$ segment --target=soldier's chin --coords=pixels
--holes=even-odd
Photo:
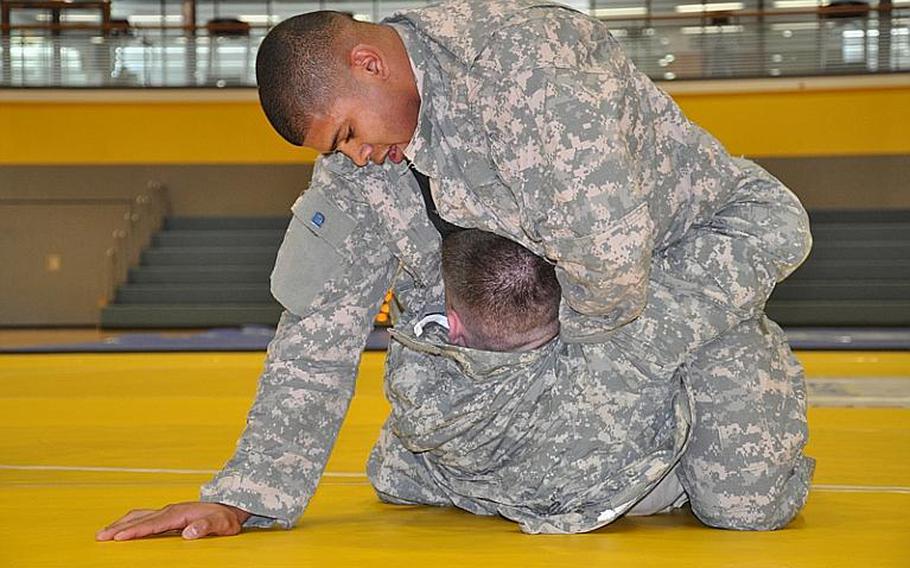
[[[396,164],[400,163],[404,160],[404,156],[403,152],[398,145],[393,145],[387,150],[386,157],[394,163]]]

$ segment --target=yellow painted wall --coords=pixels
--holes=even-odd
[[[256,102],[253,90],[227,101],[218,100],[217,94],[208,94],[205,100],[192,100],[193,94],[177,95],[176,100],[117,100],[123,96],[112,92],[110,100],[74,95],[72,101],[63,96],[37,100],[0,98],[0,164],[144,164],[290,163],[311,162],[315,153],[288,145],[271,130]],[[888,87],[744,92],[676,91],[672,93],[689,117],[717,136],[733,153],[759,157],[775,157],[910,154],[910,85],[907,81],[895,87]]]
[[[910,155],[910,87],[906,88],[830,91],[673,95],[688,117],[715,135],[734,153],[758,157],[779,157],[860,155]]]
[[[74,102],[57,101],[37,102],[0,102],[0,164],[146,164],[289,163],[312,162],[317,155],[310,150],[291,146],[272,131],[257,103],[253,100],[248,102],[189,101],[179,102]]]

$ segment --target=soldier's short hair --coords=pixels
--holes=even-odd
[[[268,33],[259,47],[256,63],[256,74],[261,106],[274,129],[291,144],[301,146],[313,114],[323,112],[339,90],[346,88],[344,66],[341,42],[355,21],[349,13],[329,11],[318,11],[292,17],[281,22]]]
[[[454,232],[445,238],[442,249],[442,263],[447,305],[460,315],[464,325],[478,344],[471,347],[497,351],[511,351],[539,335],[539,330],[558,325],[558,312],[561,290],[555,274],[554,266],[517,243],[489,232],[475,229]]]

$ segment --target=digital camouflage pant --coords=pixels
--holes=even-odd
[[[784,527],[805,505],[815,461],[802,453],[807,437],[805,380],[801,365],[796,361],[779,327],[765,317],[744,322],[698,351],[687,367],[695,402],[693,428],[689,445],[680,462],[679,478],[690,500],[693,513],[705,524],[720,528],[751,530],[770,530]]]

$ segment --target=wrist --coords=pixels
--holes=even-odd
[[[246,511],[235,506],[223,503],[219,504],[228,509],[237,519],[240,524],[242,525],[253,515]]]

